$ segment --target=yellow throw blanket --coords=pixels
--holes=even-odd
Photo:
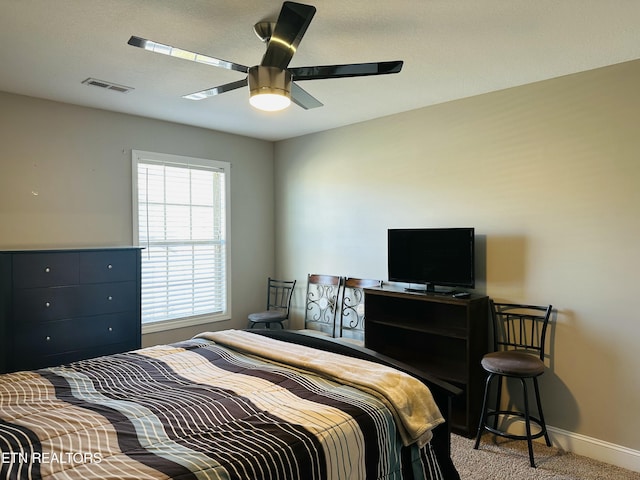
[[[313,372],[370,393],[381,399],[393,413],[404,445],[415,443],[423,447],[432,437],[431,430],[444,421],[430,391],[423,383],[407,374],[386,366],[371,362],[277,340],[238,330],[227,330],[218,332],[203,332],[194,338],[203,338],[239,351],[259,356],[266,359]]]

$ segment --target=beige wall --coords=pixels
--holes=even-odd
[[[276,253],[278,274],[304,282],[307,272],[386,278],[386,228],[395,227],[475,226],[486,264],[481,260],[478,289],[499,300],[553,304],[558,314],[552,330],[550,370],[541,381],[548,422],[552,426],[640,451],[640,371],[637,353],[640,325],[637,305],[640,264],[640,60],[598,70],[457,101],[276,143]],[[296,299],[296,324],[302,319],[302,291]]]
[[[231,219],[232,321],[143,335],[143,345],[183,340],[204,329],[245,328],[247,313],[263,307],[266,278],[274,270],[273,145],[269,142],[149,119],[3,93],[0,94],[0,249],[79,247],[128,245],[132,243],[131,172],[131,149],[177,154],[231,162]]]

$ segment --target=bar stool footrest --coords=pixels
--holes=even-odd
[[[545,436],[547,432],[545,425],[542,424],[541,420],[535,417],[529,416],[530,423],[538,427],[541,431],[533,433],[529,436],[525,434],[520,435],[518,434],[509,433],[503,430],[489,426],[489,418],[503,416],[519,417],[525,419],[526,417],[523,412],[515,411],[508,411],[502,410],[500,411],[496,411],[488,412],[486,416],[486,422],[483,426],[483,429],[495,435],[514,440],[521,440],[536,439]]]

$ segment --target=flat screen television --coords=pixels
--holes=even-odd
[[[388,276],[390,281],[426,285],[425,289],[417,289],[435,293],[436,286],[474,288],[475,284],[475,235],[474,228],[421,228],[417,229],[388,229]]]

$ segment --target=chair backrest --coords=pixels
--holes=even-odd
[[[289,316],[290,307],[296,280],[291,281],[279,280],[270,277],[268,278],[267,301],[267,310],[276,310],[285,313],[287,319]]]
[[[383,284],[381,280],[353,278],[351,277],[344,280],[340,313],[340,325],[339,336],[364,340],[364,319],[365,315],[364,304],[364,288],[379,287]]]
[[[307,281],[306,306],[305,309],[305,329],[311,329],[318,330],[335,337],[336,333],[336,317],[342,284],[343,279],[341,276],[331,275],[309,274]]]
[[[494,345],[494,351],[507,350],[525,351],[534,354],[544,361],[545,343],[547,329],[552,309],[551,305],[543,306],[502,303],[497,303],[490,301],[491,310],[493,319]]]

